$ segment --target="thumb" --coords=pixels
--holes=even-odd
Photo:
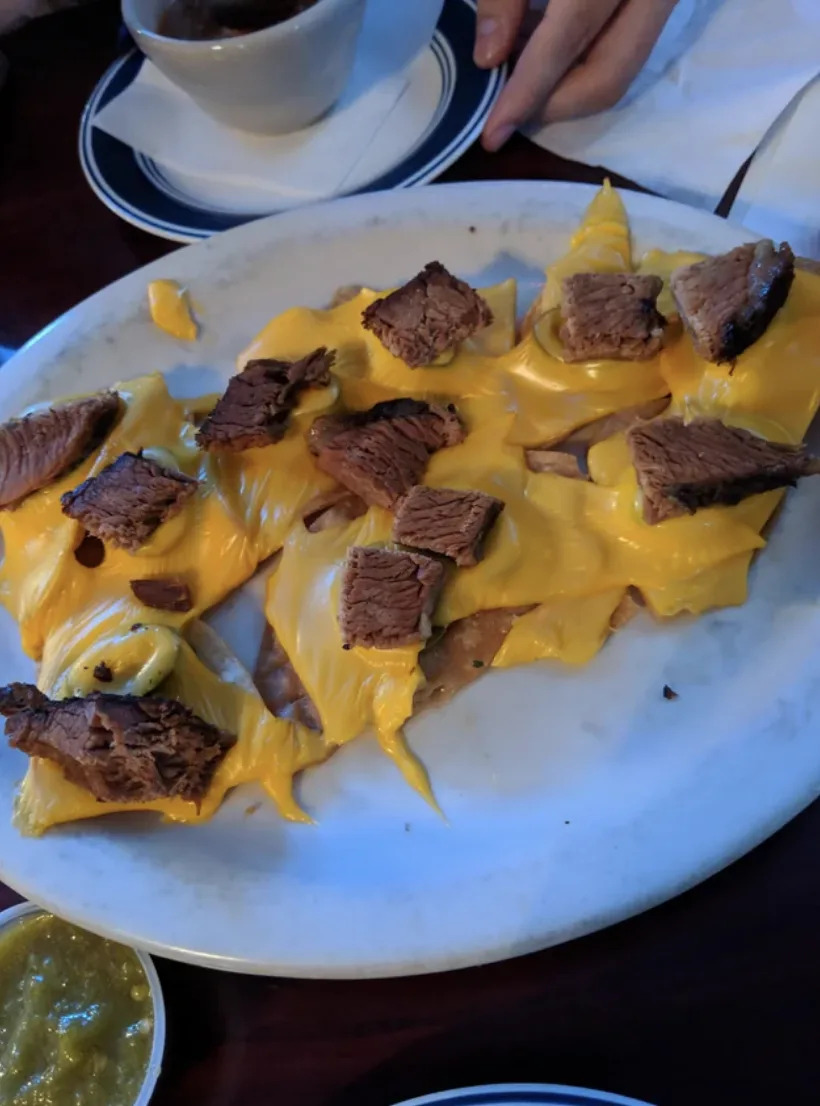
[[[476,38],[474,52],[474,60],[476,65],[482,68],[492,68],[504,62],[509,56],[515,43],[528,6],[528,0],[478,0]]]

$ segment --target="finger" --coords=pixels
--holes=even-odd
[[[627,0],[595,42],[582,62],[566,74],[548,99],[542,116],[545,122],[553,122],[594,114],[611,108],[620,100],[642,68],[675,6],[675,0]]]
[[[493,151],[503,145],[517,127],[541,109],[559,81],[595,38],[620,4],[620,0],[550,0],[544,16],[521,55],[507,84],[488,119],[482,140],[486,149]]]
[[[476,36],[474,59],[476,65],[483,68],[492,68],[500,64],[508,58],[514,46],[528,6],[528,0],[478,0]]]

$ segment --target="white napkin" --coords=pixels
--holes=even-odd
[[[644,69],[619,106],[594,118],[547,125],[530,136],[536,143],[565,157],[610,169],[668,197],[713,210],[737,172],[787,105],[820,71],[820,0],[680,0]]]
[[[755,155],[728,217],[763,236],[789,241],[796,254],[820,259],[820,85],[820,79],[814,82],[798,97],[764,140]]]
[[[430,42],[443,0],[418,0],[403,14],[393,0],[369,0],[351,79],[335,109],[317,124],[286,136],[264,137],[243,134],[213,120],[146,59],[134,83],[99,112],[93,124],[170,169],[227,186],[268,190],[279,199],[284,192],[304,201],[338,194],[393,112],[408,84],[406,71],[416,54]]]

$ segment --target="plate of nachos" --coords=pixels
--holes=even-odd
[[[262,221],[168,256],[82,303],[17,355],[0,373],[0,574],[3,746],[0,750],[0,878],[36,901],[88,928],[153,951],[221,968],[295,976],[358,977],[444,970],[524,953],[602,927],[676,894],[742,854],[809,803],[820,786],[818,670],[811,657],[820,627],[820,575],[813,552],[820,491],[810,429],[820,401],[820,275],[782,243],[759,241],[720,220],[653,197],[574,185],[497,183],[358,197]]]

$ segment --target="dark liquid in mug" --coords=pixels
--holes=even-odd
[[[285,21],[313,6],[319,0],[170,0],[159,21],[158,30],[160,34],[177,39],[204,40],[237,36],[258,31]]]

